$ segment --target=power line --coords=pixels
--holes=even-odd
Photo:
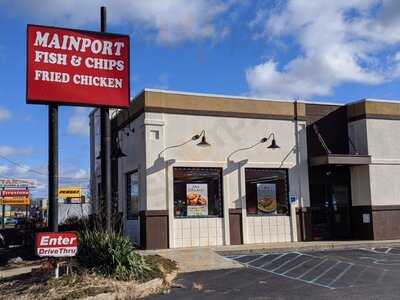
[[[29,172],[37,174],[43,176],[48,176],[48,174],[42,172],[31,168],[30,167],[18,162],[12,160],[6,157],[7,156],[0,155],[0,158],[10,163],[26,170]],[[89,181],[89,177],[88,179],[81,179],[70,177],[66,177],[60,176],[59,179],[64,180],[73,180],[79,182],[85,182]]]

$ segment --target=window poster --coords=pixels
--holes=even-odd
[[[187,212],[187,216],[208,216],[208,184],[187,184],[186,187]]]
[[[258,210],[265,213],[276,213],[277,207],[276,188],[276,184],[264,183],[261,183],[257,184],[257,202]]]

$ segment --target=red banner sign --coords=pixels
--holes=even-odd
[[[0,194],[3,197],[29,197],[29,190],[25,189],[4,189],[6,190],[2,190]]]
[[[43,257],[63,257],[74,256],[77,254],[78,246],[78,235],[74,232],[63,232],[59,233],[49,232],[43,232],[36,235],[36,252],[38,256]]]
[[[130,89],[129,69],[130,43],[129,36],[84,31],[69,29],[32,25],[28,25],[27,32],[27,103],[33,103],[79,105],[84,106],[97,106],[121,108],[129,107]]]

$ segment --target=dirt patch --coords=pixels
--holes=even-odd
[[[59,300],[76,299],[133,299],[145,297],[151,294],[160,293],[168,289],[176,275],[176,263],[157,255],[145,257],[146,259],[154,268],[153,279],[143,283],[134,281],[119,281],[112,278],[108,278],[92,273],[85,271],[74,272],[56,279],[46,265],[27,274],[0,279],[0,288],[1,292],[0,299],[55,299]]]

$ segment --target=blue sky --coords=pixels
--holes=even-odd
[[[47,107],[40,105],[26,105],[25,100],[26,23],[97,30],[99,25],[99,8],[102,3],[108,7],[108,31],[131,35],[131,78],[132,96],[146,87],[196,92],[290,99],[298,98],[307,100],[337,102],[347,102],[363,98],[400,99],[399,81],[400,71],[400,2],[395,0],[338,0],[334,1],[316,0],[261,1],[253,0],[157,0],[110,0],[106,1],[50,0],[0,0],[0,129],[2,133],[0,144],[0,155],[23,165],[17,166],[0,157],[0,177],[23,178],[33,178],[39,183],[34,195],[46,195],[47,149]],[[60,176],[68,178],[63,183],[87,185],[89,170],[88,108],[62,107],[60,111]]]

